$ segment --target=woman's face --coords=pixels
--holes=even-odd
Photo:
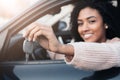
[[[106,26],[103,22],[103,21],[102,17],[97,10],[89,7],[87,7],[83,9],[79,12],[78,19],[78,31],[80,35],[83,39],[85,42],[105,42],[106,41],[105,30],[106,32],[105,27]]]

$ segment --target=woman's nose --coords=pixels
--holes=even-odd
[[[82,30],[84,31],[88,31],[89,30],[89,26],[87,24],[83,26]]]

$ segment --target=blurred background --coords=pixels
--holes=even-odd
[[[23,11],[28,7],[35,3],[35,2],[39,0],[0,0],[0,25],[4,24],[6,22],[11,18],[22,11]]]

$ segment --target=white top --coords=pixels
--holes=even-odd
[[[74,49],[74,55],[73,59],[69,62],[68,63],[66,59],[65,58],[65,62],[70,65],[72,65],[77,68],[87,70],[95,70],[93,71],[99,70],[108,69],[112,67],[120,67],[120,39],[118,38],[113,38],[112,40],[108,40],[104,43],[100,43],[84,42],[79,42],[71,43],[69,44],[73,45]]]

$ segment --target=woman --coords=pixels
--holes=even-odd
[[[28,38],[29,41],[33,41],[38,40],[41,46],[48,50],[53,52],[57,54],[64,54],[66,63],[72,65],[77,68],[88,70],[101,70],[108,69],[112,67],[119,67],[120,65],[120,39],[119,39],[116,31],[114,22],[112,22],[112,18],[103,7],[108,7],[108,6],[112,8],[112,6],[103,2],[93,2],[90,0],[81,0],[80,3],[75,4],[75,7],[72,13],[71,17],[71,21],[72,31],[74,32],[75,36],[77,42],[68,44],[61,44],[57,39],[51,27],[50,26],[46,27],[43,25],[38,23],[34,23],[29,26],[33,26],[24,34],[24,37]]]

